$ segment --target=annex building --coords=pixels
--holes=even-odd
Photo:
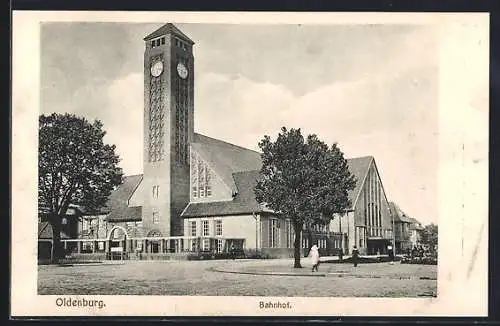
[[[132,259],[168,259],[173,256],[186,256],[202,252],[223,253],[230,247],[241,248],[248,254],[255,252],[273,257],[293,256],[294,233],[290,221],[279,217],[256,202],[253,189],[257,182],[261,165],[260,153],[197,133],[194,129],[194,72],[193,41],[172,24],[166,24],[144,38],[144,99],[143,174],[126,176],[121,184],[111,195],[101,215],[74,214],[66,223],[75,223],[77,230],[75,236],[63,239],[64,246],[70,254],[105,259],[117,254]],[[356,188],[348,194],[353,206],[334,218],[330,224],[312,230],[314,242],[319,243],[322,254],[337,254],[339,249],[348,254],[355,244],[362,254],[386,253],[387,245],[393,241],[394,220],[374,157],[368,156],[348,159],[349,168],[357,180]],[[302,245],[306,254],[312,244],[303,235]]]

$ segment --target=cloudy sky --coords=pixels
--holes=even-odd
[[[429,27],[416,25],[228,25],[176,24],[195,41],[195,131],[253,149],[264,134],[276,136],[281,126],[300,128],[306,133],[315,133],[327,143],[337,142],[347,157],[371,155],[375,157],[388,199],[399,204],[404,211],[425,223],[437,221],[438,117],[438,58],[435,39],[436,31]],[[102,120],[107,131],[106,141],[116,144],[126,174],[142,173],[143,65],[144,37],[162,24],[62,23],[45,23],[41,30],[41,113],[70,112],[89,118]]]

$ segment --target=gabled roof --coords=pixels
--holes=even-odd
[[[238,191],[237,187],[233,178],[233,173],[247,171],[260,170],[261,166],[261,153],[235,145],[222,141],[199,134],[195,133],[193,143],[191,143],[192,148],[209,164],[222,179],[225,184],[231,189],[233,193]]]
[[[142,174],[137,175],[125,176],[122,182],[111,194],[103,211],[105,213],[109,212],[110,213],[106,218],[107,221],[141,221],[141,207],[128,207],[128,203],[130,198],[139,185],[143,178]]]
[[[399,206],[394,203],[395,202],[390,202],[389,205],[390,212],[391,216],[393,216],[395,222],[409,223],[413,223],[412,222],[411,218],[407,216],[407,214],[402,211],[399,207]]]
[[[49,222],[45,221],[43,222],[39,222],[38,225],[38,239],[48,240],[52,240],[53,236],[53,231],[52,227]],[[66,233],[62,232],[61,233],[61,239],[69,239],[69,237]]]
[[[238,191],[233,200],[229,201],[190,203],[186,208],[181,216],[187,218],[192,217],[200,217],[217,216],[246,214],[257,213],[266,211],[266,209],[256,201],[253,190],[259,180],[260,174],[259,170],[239,172],[233,174],[234,180]]]
[[[412,218],[410,217],[409,219],[411,222],[410,228],[412,229],[419,230],[423,230],[424,228],[421,224],[421,222],[414,218]]]
[[[174,25],[171,23],[167,23],[148,35],[144,38],[144,41],[150,40],[155,38],[161,36],[168,34],[173,34],[181,38],[192,45],[194,42]]]
[[[365,178],[367,175],[371,164],[374,159],[372,156],[363,156],[365,157],[360,157],[347,159],[348,167],[349,171],[353,174],[356,179],[356,184],[354,189],[348,192],[348,197],[351,202],[351,209],[354,209],[356,200],[362,188]]]

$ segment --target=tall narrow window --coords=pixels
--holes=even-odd
[[[222,236],[223,232],[222,227],[222,220],[216,220],[215,223],[215,235],[218,236]]]
[[[191,236],[197,236],[197,221],[191,221]]]
[[[191,155],[191,162],[190,167],[191,165],[190,171],[191,169],[191,178],[192,194],[193,198],[197,198],[198,196],[198,175],[197,158],[194,152],[192,152]]]
[[[158,222],[159,224],[160,220],[159,213],[157,212],[153,212],[153,223],[157,224]]]
[[[203,250],[206,251],[210,250],[210,239],[203,239]]]
[[[279,246],[279,242],[280,224],[278,219],[271,218],[269,221],[269,247],[274,248],[280,247]]]
[[[213,193],[212,188],[212,173],[210,168],[207,163],[202,160],[196,153],[192,152],[191,155],[191,180],[192,198],[198,198],[211,197]]]
[[[223,239],[217,239],[217,252],[220,253],[222,252],[223,248]]]
[[[198,163],[198,178],[199,182],[198,186],[199,192],[199,197],[201,198],[205,197],[205,183],[204,185],[205,178],[204,174],[205,170],[205,165],[204,167],[203,161],[199,160]]]
[[[206,197],[210,197],[211,195],[211,190],[210,175],[210,171],[208,167],[206,165],[205,167],[205,192]]]
[[[202,223],[203,227],[203,236],[208,236],[210,235],[209,230],[209,222],[208,220],[204,220]]]

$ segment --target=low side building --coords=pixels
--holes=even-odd
[[[406,213],[401,210],[399,206],[392,202],[390,204],[391,213],[394,219],[395,231],[395,250],[396,254],[405,253],[412,248],[411,235],[412,232],[410,227],[413,222],[407,215]]]

